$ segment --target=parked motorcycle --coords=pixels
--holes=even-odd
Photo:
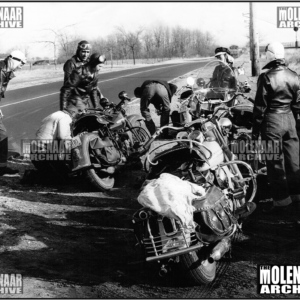
[[[131,154],[135,152],[140,143],[145,143],[150,136],[140,125],[141,120],[137,115],[127,116],[124,109],[124,102],[129,99],[124,91],[119,94],[121,101],[118,105],[112,105],[106,109],[88,109],[86,113],[77,118],[73,123],[71,129],[73,137],[72,142],[72,168],[71,173],[74,174],[81,172],[85,174],[88,180],[98,189],[104,191],[111,189],[114,185],[115,180],[114,176],[116,171],[116,166],[128,162]]]
[[[125,137],[126,139],[130,138],[132,146],[141,144],[146,142],[151,138],[145,124],[143,116],[136,114],[127,115],[125,107],[125,103],[126,101],[130,102],[131,100],[125,91],[121,91],[118,96],[121,101],[116,105],[114,103],[110,103],[106,98],[100,100],[100,104],[101,104],[103,108],[103,112],[105,116],[109,116],[109,119],[114,123],[110,127],[112,131],[116,132],[120,135]]]
[[[247,148],[251,142],[251,134],[253,119],[253,104],[254,100],[243,95],[251,90],[242,66],[233,70],[227,65],[218,60],[213,60],[207,64],[197,72],[195,78],[187,77],[187,85],[182,87],[178,92],[180,96],[179,103],[177,110],[172,113],[172,121],[175,126],[180,126],[193,120],[200,118],[209,118],[218,107],[223,106],[231,108],[224,114],[225,119],[221,120],[223,127],[230,128],[227,131],[229,148],[233,151],[241,147],[243,143]],[[264,152],[264,149],[252,149],[251,157],[255,159],[245,160],[252,165],[256,172],[260,172],[261,169],[265,169],[266,163],[261,154]]]
[[[181,126],[181,125],[201,117],[207,117],[212,114],[217,107],[224,103],[229,107],[236,106],[232,111],[232,115],[230,118],[233,124],[232,130],[236,130],[241,128],[252,129],[253,104],[253,100],[243,94],[251,90],[242,66],[232,70],[230,67],[219,60],[213,60],[208,63],[196,73],[195,78],[191,77],[187,77],[187,85],[178,90],[179,91],[175,94],[179,96],[179,104],[172,114],[172,118],[174,126]]]
[[[146,151],[158,135],[166,128],[178,130],[177,139],[168,143],[174,145],[161,152],[157,153],[159,146],[148,153],[146,164],[147,174],[147,180],[155,180],[165,173],[173,175],[201,187],[205,190],[205,195],[200,198],[196,196],[192,203],[194,210],[193,216],[194,228],[185,228],[179,218],[170,218],[155,211],[146,206],[136,212],[133,216],[134,233],[148,263],[155,261],[161,264],[160,276],[165,274],[173,263],[178,263],[184,271],[186,276],[198,284],[212,282],[216,274],[216,262],[222,258],[226,252],[230,251],[232,238],[237,230],[241,228],[243,219],[254,211],[255,205],[252,201],[256,193],[257,186],[255,176],[250,166],[242,161],[234,160],[234,156],[228,147],[221,122],[223,113],[221,107],[216,109],[210,118],[201,118],[191,122],[180,128],[165,126],[158,130],[144,146],[139,148],[140,152]],[[240,171],[241,167],[247,170],[247,174]],[[150,156],[154,153],[154,157]]]

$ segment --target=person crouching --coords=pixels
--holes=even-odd
[[[69,165],[71,162],[71,141],[72,137],[71,130],[71,124],[74,118],[81,114],[85,111],[86,107],[80,96],[72,94],[68,99],[68,103],[64,110],[55,112],[43,119],[40,126],[36,133],[36,139],[34,144],[31,144],[31,160],[36,169],[47,178],[58,178],[64,181],[69,171]],[[25,178],[29,175],[24,174]]]
[[[148,108],[150,104],[153,104],[156,109],[161,112],[160,125],[162,127],[169,124],[170,108],[170,104],[173,96],[177,90],[177,86],[171,83],[165,81],[159,80],[146,80],[141,87],[137,87],[134,91],[134,95],[138,98],[141,98],[140,105],[140,110],[142,115],[145,119],[145,124],[151,135],[155,133],[156,129],[154,121],[152,119],[149,108]],[[164,137],[168,137],[168,134],[165,130]]]

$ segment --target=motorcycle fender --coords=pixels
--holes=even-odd
[[[93,133],[86,133],[88,134],[83,134],[79,136],[81,143],[80,145],[73,149],[72,150],[72,172],[81,171],[79,170],[85,169],[91,166],[91,164],[89,152],[89,145],[92,144],[95,139],[99,139],[97,135]]]
[[[145,119],[141,116],[136,114],[132,114],[134,115],[131,115],[127,117],[128,121],[132,124],[135,124],[135,122],[140,121],[144,121]]]

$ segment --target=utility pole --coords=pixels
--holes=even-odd
[[[298,48],[297,34],[298,28],[299,27],[294,27],[295,35],[296,33],[295,47]]]
[[[259,59],[259,55],[258,38],[256,32],[256,23],[255,16],[256,16],[254,4],[251,2],[249,2],[250,18],[250,28],[249,26],[250,34],[250,56],[251,62],[252,76],[258,76],[260,73]]]

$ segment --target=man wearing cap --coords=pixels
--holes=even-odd
[[[83,40],[78,43],[77,49],[75,55],[70,58],[70,59],[66,61],[63,67],[64,73],[64,82],[65,84],[73,70],[83,65],[88,62],[90,56],[91,46],[87,41]]]
[[[11,79],[15,77],[14,70],[21,69],[26,62],[26,57],[22,52],[18,50],[13,50],[11,54],[2,61],[0,61],[0,102],[4,95],[8,84]],[[7,168],[8,145],[8,138],[6,129],[3,123],[3,115],[0,109],[0,176],[7,174],[14,174],[18,173],[18,170],[14,170],[8,167]]]
[[[63,67],[64,73],[64,83],[65,85],[70,76],[73,70],[84,65],[85,64],[89,61],[91,48],[92,48],[90,43],[84,40],[78,43],[77,49],[75,55],[70,58],[70,59],[66,61]],[[100,99],[104,97],[99,87],[97,87],[97,92],[99,96]],[[59,108],[62,109],[62,107]]]
[[[74,118],[85,111],[86,107],[80,96],[73,93],[69,96],[67,105],[64,110],[55,112],[43,119],[39,128],[36,133],[36,139],[40,141],[37,146],[39,151],[36,151],[37,149],[31,151],[33,155],[47,152],[51,155],[51,149],[54,149],[53,142],[54,140],[63,143],[62,148],[69,150],[70,142],[72,138],[71,131],[71,124]],[[65,175],[68,171],[67,165],[71,161],[63,160],[42,160],[37,156],[32,159],[33,165],[46,176],[52,176],[56,174]],[[23,176],[23,183],[29,176],[29,172]],[[56,149],[61,149],[61,147],[56,147]]]
[[[286,209],[293,201],[298,205],[300,200],[299,189],[299,141],[296,133],[294,114],[300,113],[300,104],[299,100],[300,86],[298,75],[286,66],[284,56],[284,48],[282,44],[278,42],[273,42],[265,48],[267,64],[262,68],[267,71],[263,73],[259,76],[257,83],[257,89],[254,106],[253,115],[253,120],[252,139],[257,141],[260,133],[262,139],[273,145],[273,149],[279,149],[278,157],[274,156],[266,160],[267,168],[267,174],[270,185],[273,200],[273,204],[266,212],[281,214],[288,211]]]
[[[106,60],[105,56],[98,53],[93,53],[87,63],[73,70],[71,74],[61,89],[60,100],[60,107],[62,111],[67,105],[67,100],[70,94],[73,92],[82,97],[83,100],[86,105],[86,107],[99,108],[98,97],[98,82],[97,75]]]
[[[230,52],[228,48],[223,47],[219,47],[215,49],[215,57],[222,62],[219,65],[215,67],[209,87],[214,88],[227,88],[237,90],[237,82],[235,74],[235,70],[233,67],[234,58],[232,57]],[[210,90],[207,96],[209,98],[224,98],[225,92],[217,91]]]
[[[141,87],[137,87],[134,91],[134,95],[139,98],[141,98],[140,103],[140,110],[142,115],[145,119],[145,123],[151,135],[155,133],[156,129],[155,124],[152,119],[149,108],[148,108],[150,104],[153,104],[156,109],[161,112],[160,125],[162,127],[169,124],[170,108],[170,104],[173,96],[177,90],[177,86],[162,80],[146,80]],[[165,130],[164,136],[168,138],[168,134]]]

